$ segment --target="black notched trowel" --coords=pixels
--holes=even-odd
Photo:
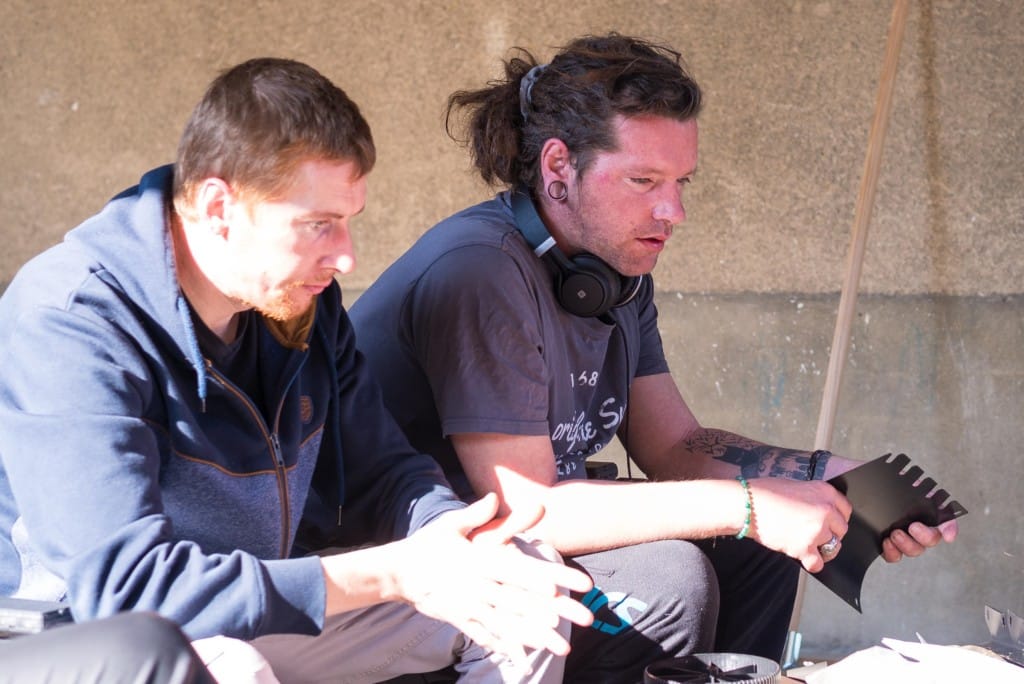
[[[932,527],[967,514],[967,510],[943,489],[938,489],[934,480],[927,478],[919,466],[907,467],[910,461],[904,453],[894,456],[887,454],[828,480],[834,487],[848,498],[853,509],[848,529],[837,556],[825,564],[824,569],[813,576],[858,611],[862,612],[860,599],[862,583],[868,567],[882,553],[882,541],[898,528],[904,530],[916,520]]]

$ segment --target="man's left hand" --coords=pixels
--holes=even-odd
[[[897,530],[882,542],[882,556],[886,562],[893,563],[900,561],[904,556],[911,557],[918,557],[928,549],[936,546],[943,541],[950,543],[956,538],[958,531],[958,524],[956,520],[950,520],[936,527],[931,527],[919,522],[915,522],[910,525],[907,531]]]

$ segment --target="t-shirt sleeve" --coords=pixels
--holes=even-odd
[[[639,354],[636,377],[655,375],[669,372],[669,368],[664,352],[658,325],[658,314],[654,298],[654,289],[652,277],[645,277],[637,298],[639,331]]]
[[[429,382],[444,434],[490,431],[503,434],[546,435],[548,430],[548,400],[549,372],[543,357],[542,331],[536,296],[517,262],[498,246],[475,244],[453,249],[434,262],[416,283],[403,311],[408,339]]]

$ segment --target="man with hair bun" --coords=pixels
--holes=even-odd
[[[701,90],[670,47],[615,33],[574,39],[544,65],[522,48],[504,64],[504,77],[480,89],[459,91],[449,96],[448,133],[465,121],[472,158],[484,182],[508,188],[492,199],[458,212],[428,231],[359,298],[350,311],[360,344],[382,384],[386,403],[414,445],[438,459],[458,492],[471,500],[495,491],[505,512],[542,504],[546,517],[530,530],[590,574],[596,586],[581,599],[595,614],[592,626],[573,628],[565,681],[634,684],[652,660],[708,651],[733,651],[780,659],[787,633],[801,566],[814,573],[836,554],[851,515],[850,503],[825,480],[857,464],[829,453],[775,447],[698,423],[669,373],[660,338],[651,273],[675,226],[685,220],[683,193],[695,175]],[[585,461],[617,437],[650,481],[634,482],[589,480]],[[955,521],[940,530],[916,524],[885,541],[885,560],[917,555],[957,533]]]

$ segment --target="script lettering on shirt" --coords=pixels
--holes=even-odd
[[[616,429],[624,417],[625,407],[621,405],[617,408],[614,407],[617,401],[615,397],[609,397],[602,402],[598,415],[606,421],[602,425],[602,429]]]
[[[597,434],[591,421],[586,420],[586,412],[580,411],[571,420],[555,425],[551,438],[553,443],[565,440],[566,446],[562,453],[568,453],[573,451],[577,444],[581,442],[585,443],[594,438]]]
[[[585,461],[585,457],[575,454],[562,457],[556,458],[556,475],[558,480],[571,479],[569,478],[580,469]]]
[[[586,477],[584,467],[588,458],[602,450],[607,444],[599,441],[591,445],[586,449],[573,452],[560,456],[556,456],[556,472],[558,480],[562,480],[574,478]]]

